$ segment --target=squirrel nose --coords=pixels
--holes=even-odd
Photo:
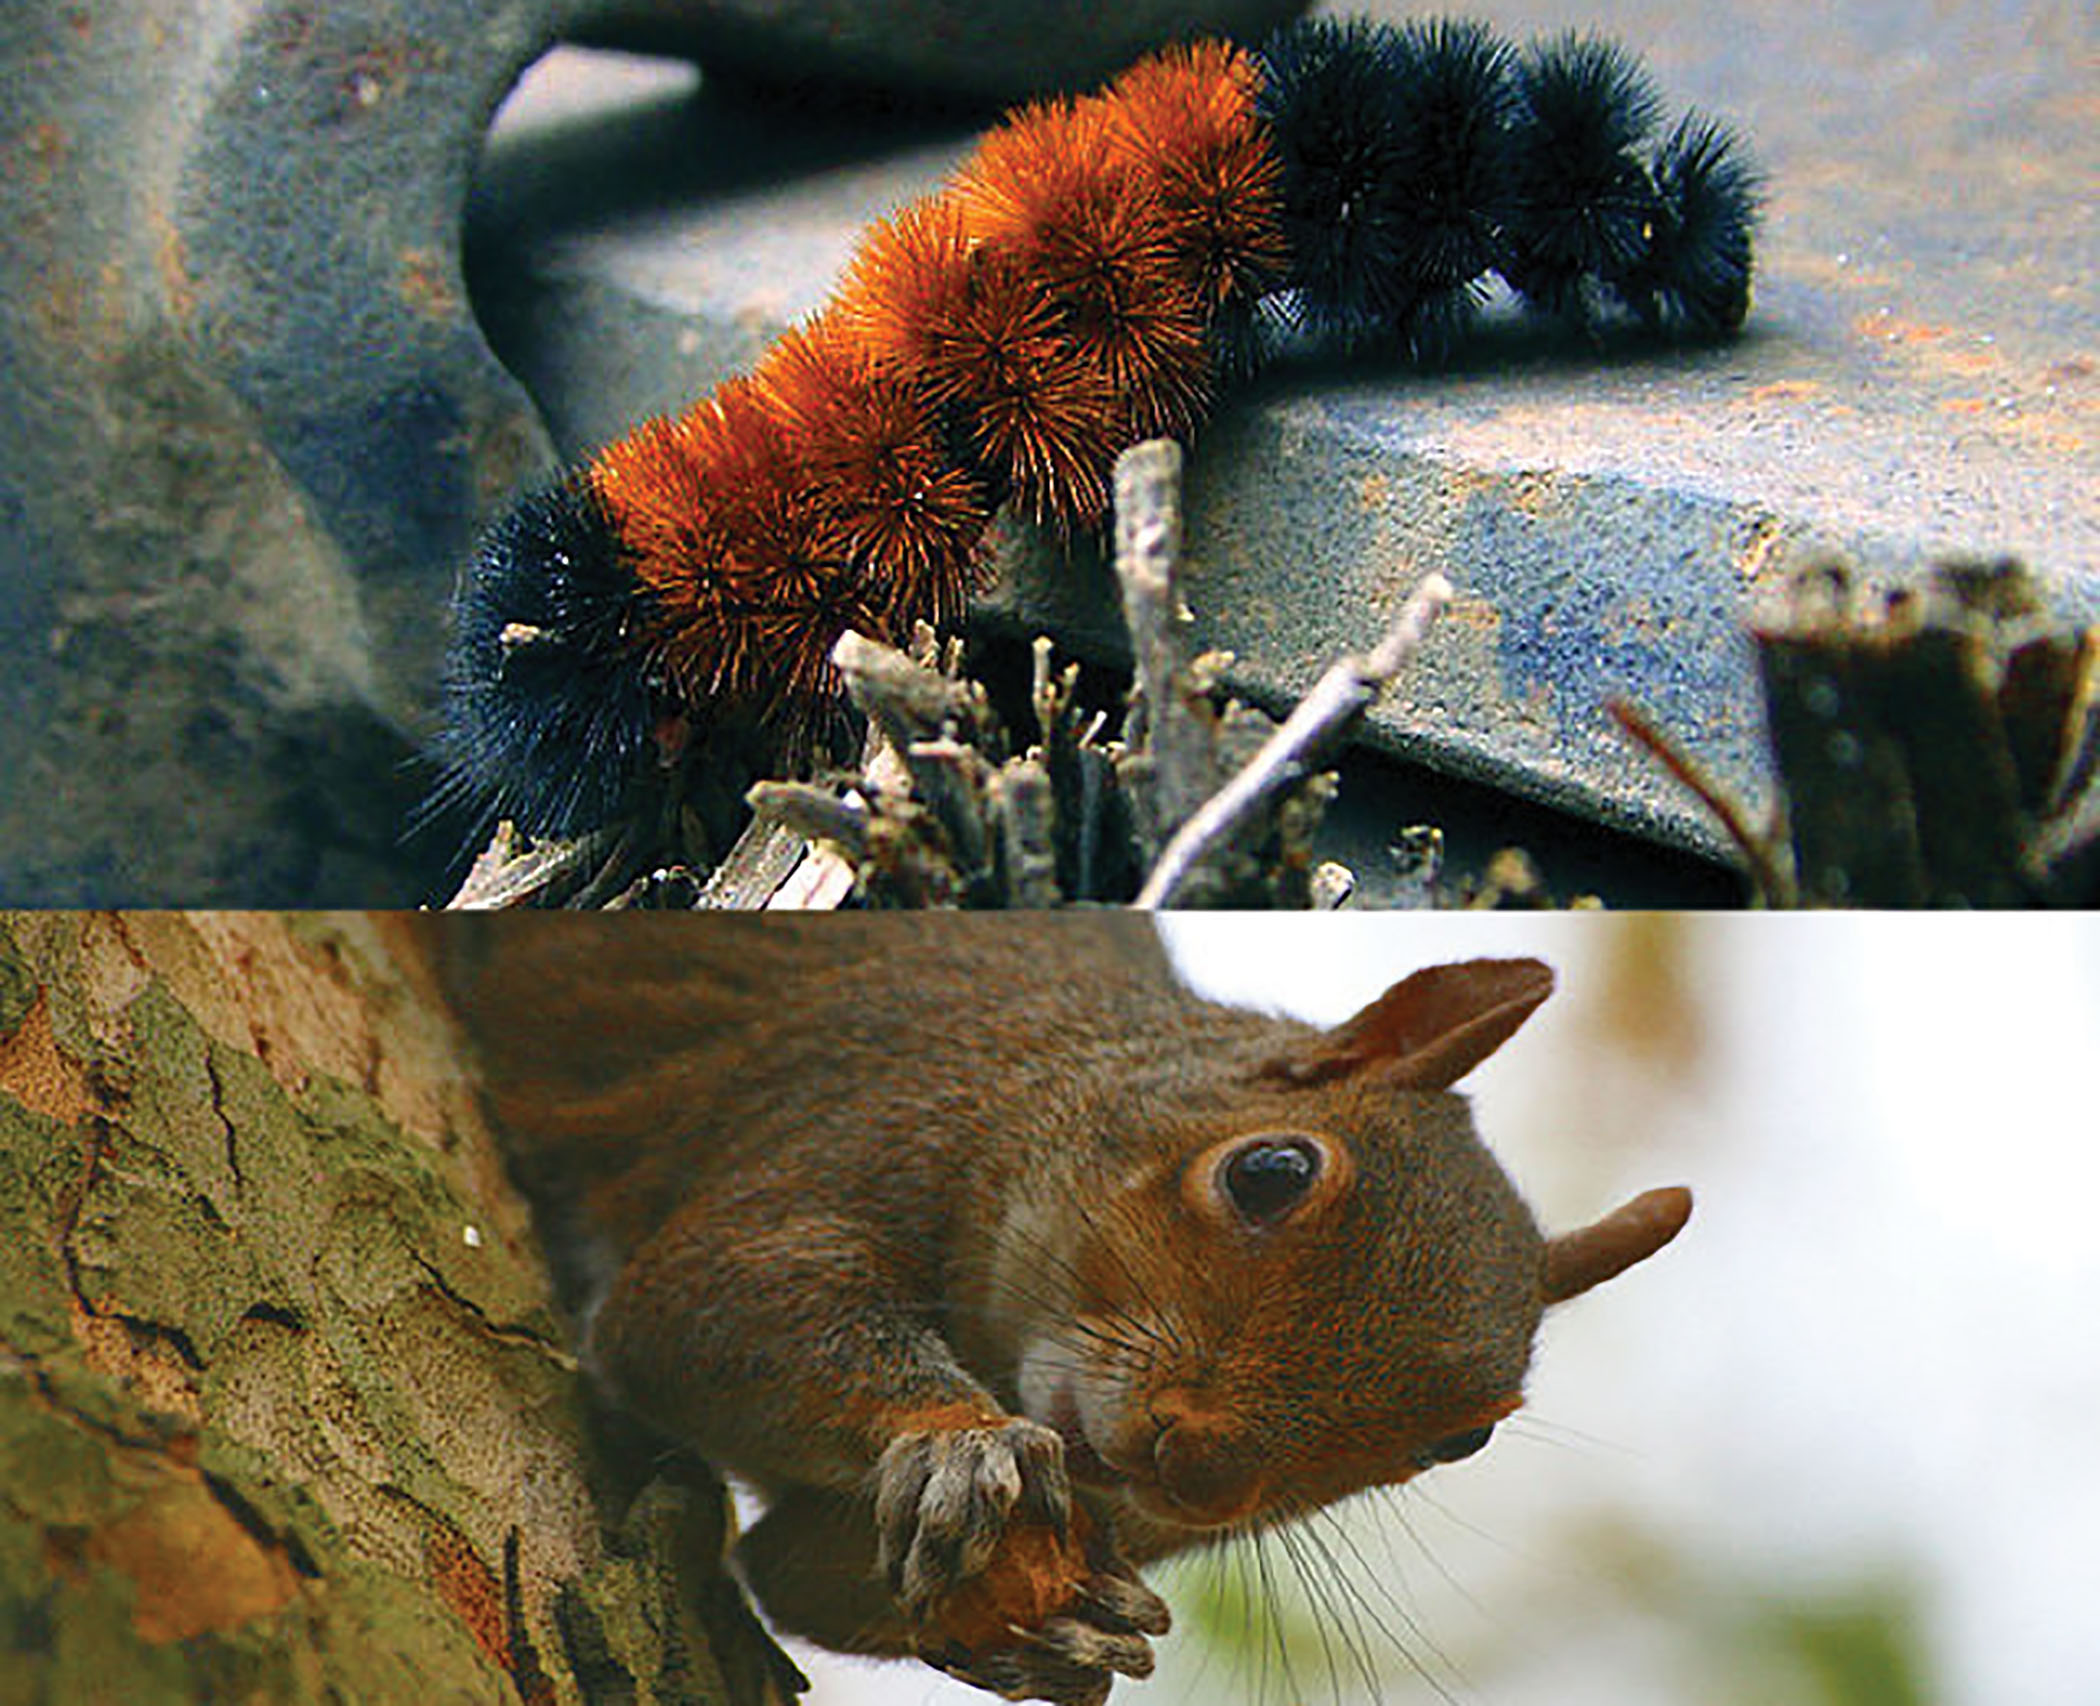
[[[1229,1417],[1201,1409],[1181,1394],[1168,1394],[1155,1401],[1151,1415],[1160,1429],[1152,1452],[1159,1485],[1186,1520],[1204,1526],[1224,1525],[1249,1515],[1259,1504],[1262,1489],[1257,1456],[1249,1447],[1246,1431]]]

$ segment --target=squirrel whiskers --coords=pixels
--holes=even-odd
[[[723,717],[759,722],[791,739],[837,705],[831,647],[847,627],[897,640],[919,620],[950,624],[986,574],[985,532],[1003,506],[1062,529],[1093,527],[1105,515],[1114,456],[1143,437],[1192,435],[1277,323],[1434,354],[1452,344],[1497,274],[1534,308],[1588,324],[1623,315],[1668,335],[1713,336],[1738,328],[1748,308],[1757,179],[1728,129],[1696,115],[1661,133],[1662,103],[1638,63],[1612,43],[1566,36],[1520,50],[1480,23],[1443,19],[1400,26],[1309,21],[1282,30],[1257,52],[1214,40],[1164,50],[1090,96],[1032,103],[989,132],[947,186],[871,229],[832,301],[739,376],[673,419],[650,421],[522,502],[489,532],[459,586],[446,674],[438,802],[458,800],[533,834],[575,834],[616,818],[635,775]]]

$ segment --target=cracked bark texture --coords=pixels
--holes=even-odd
[[[530,1225],[478,1113],[470,1073],[404,921],[370,917],[50,914],[0,917],[0,1705],[117,1701],[710,1702],[755,1706],[780,1697],[769,1651],[720,1569],[725,1521],[719,1488],[696,1469],[649,1481],[654,1453],[610,1450],[568,1353]]]

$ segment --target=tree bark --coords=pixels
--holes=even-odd
[[[656,1450],[612,1451],[569,1352],[531,1227],[478,1110],[468,1063],[404,920],[371,917],[51,914],[0,918],[0,1706],[164,1701],[701,1702],[754,1706],[780,1698],[784,1672],[721,1569],[727,1522],[719,1484],[691,1464],[659,1476]]]

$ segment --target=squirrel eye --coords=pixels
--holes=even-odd
[[[1249,1223],[1264,1224],[1284,1216],[1306,1193],[1320,1172],[1321,1155],[1314,1145],[1303,1140],[1260,1139],[1242,1146],[1226,1160],[1220,1175],[1226,1193],[1236,1211]]]
[[[1479,1452],[1489,1443],[1495,1429],[1491,1424],[1452,1435],[1432,1444],[1421,1453],[1424,1464],[1446,1464],[1462,1460]]]

